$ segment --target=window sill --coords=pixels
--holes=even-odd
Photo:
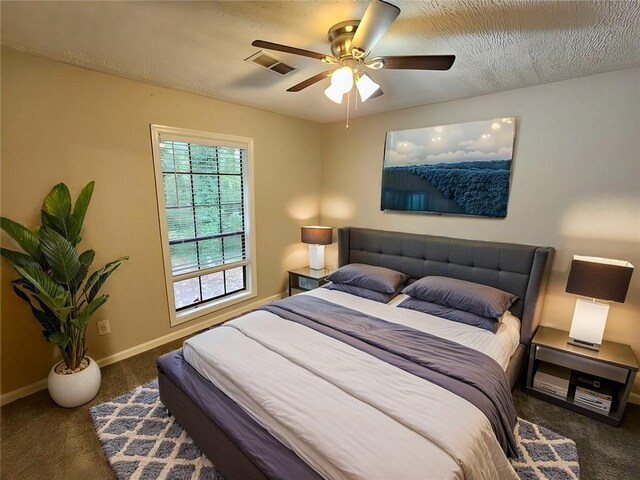
[[[214,312],[248,300],[257,296],[257,294],[250,290],[245,290],[218,300],[214,300],[210,302],[204,303],[195,307],[178,312],[177,311],[171,320],[171,328],[198,318],[205,316]]]

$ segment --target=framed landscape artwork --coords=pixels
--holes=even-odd
[[[515,118],[509,117],[474,122],[389,132],[386,136],[382,181],[381,209],[385,210],[498,217],[506,217],[515,134]]]

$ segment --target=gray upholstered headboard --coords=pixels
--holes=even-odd
[[[338,230],[339,253],[339,266],[351,263],[362,263],[390,268],[404,273],[415,279],[431,275],[446,276],[488,285],[513,293],[519,297],[509,310],[521,320],[521,343],[528,346],[539,323],[546,285],[554,252],[552,247],[539,247],[526,245],[469,240],[435,236],[384,231],[351,227]]]

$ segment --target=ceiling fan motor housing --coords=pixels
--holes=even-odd
[[[315,59],[331,65],[330,69],[315,75],[287,89],[288,92],[298,92],[331,76],[332,83],[327,91],[333,89],[332,94],[337,92],[333,82],[339,83],[335,75],[342,70],[349,71],[352,75],[351,80],[362,83],[362,88],[366,88],[365,84],[369,78],[364,74],[363,69],[416,70],[448,70],[455,60],[455,55],[431,55],[385,56],[366,59],[400,13],[400,8],[383,0],[371,0],[361,20],[348,20],[333,25],[328,32],[328,40],[331,46],[332,56],[308,50],[263,40],[253,40],[252,46]],[[375,98],[383,93],[379,87],[377,92],[365,92],[366,98]],[[348,82],[345,81],[343,88],[337,90],[344,90]]]
[[[331,50],[334,57],[339,60],[342,60],[353,57],[351,49],[352,40],[360,21],[358,20],[348,20],[332,26],[328,32],[328,39],[331,44]]]

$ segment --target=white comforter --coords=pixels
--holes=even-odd
[[[186,341],[184,351],[186,361],[237,403],[272,434],[289,447],[325,478],[381,480],[466,478],[471,479],[508,479],[517,477],[495,438],[488,420],[474,405],[440,387],[313,330],[264,311],[257,311],[246,315]],[[507,318],[496,335],[435,317],[369,301],[340,292],[318,289],[309,294],[391,321],[405,324],[461,343],[486,353],[505,365],[515,347],[508,353],[512,320]]]

